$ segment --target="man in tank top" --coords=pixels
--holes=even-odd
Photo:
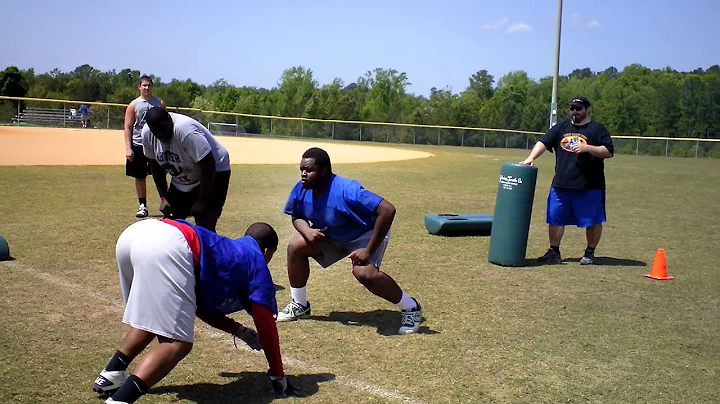
[[[149,160],[143,154],[141,133],[145,122],[145,118],[149,109],[159,106],[165,107],[164,101],[152,95],[153,81],[150,77],[145,75],[141,77],[139,85],[139,96],[129,103],[126,109],[124,125],[126,153],[126,175],[134,178],[135,185],[139,206],[136,216],[138,218],[148,217],[146,177],[150,174]]]

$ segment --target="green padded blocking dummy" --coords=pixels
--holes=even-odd
[[[0,234],[0,261],[5,261],[10,259],[9,247],[7,242],[5,238],[3,238]]]
[[[533,205],[538,170],[536,167],[511,163],[504,163],[501,168],[489,247],[488,260],[491,263],[504,266],[524,266],[526,262],[525,258]]]

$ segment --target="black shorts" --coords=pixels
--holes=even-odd
[[[149,175],[151,175],[149,160],[144,154],[143,147],[138,145],[132,144],[131,148],[132,148],[134,155],[132,162],[126,159],[126,176],[137,178],[145,178]]]
[[[170,207],[170,212],[173,219],[184,219],[191,215],[191,211],[192,205],[199,199],[200,185],[187,192],[180,191],[171,183],[166,197]],[[216,172],[214,182],[210,194],[206,203],[206,210],[215,214],[216,216],[220,217],[225,203],[228,189],[231,171]]]

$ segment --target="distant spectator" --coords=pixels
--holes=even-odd
[[[80,107],[81,119],[83,128],[87,128],[87,124],[89,120],[89,109],[88,105],[84,104],[83,103]]]

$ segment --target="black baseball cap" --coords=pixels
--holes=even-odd
[[[570,105],[580,105],[584,107],[585,108],[587,108],[591,106],[591,104],[586,97],[582,96],[576,96],[578,97],[574,97],[570,103]]]

